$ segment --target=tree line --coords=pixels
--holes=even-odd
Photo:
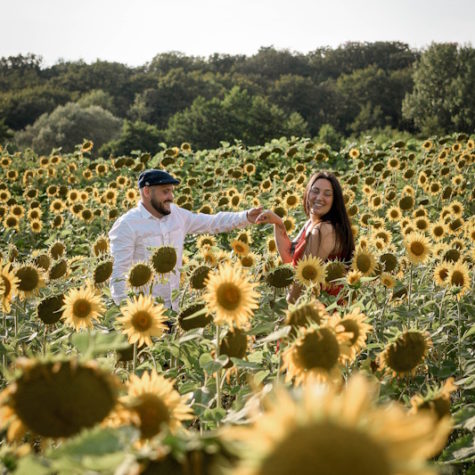
[[[222,141],[242,140],[249,145],[261,144],[277,136],[318,136],[337,145],[343,137],[358,136],[369,131],[406,131],[425,135],[450,133],[456,131],[472,133],[475,128],[475,49],[453,43],[433,44],[423,50],[416,50],[401,42],[349,43],[334,48],[319,48],[306,54],[264,46],[254,56],[215,54],[206,58],[190,56],[177,52],[160,53],[140,68],[99,60],[91,64],[80,61],[61,61],[49,67],[44,66],[41,57],[31,54],[0,58],[0,141],[20,148],[32,147],[40,153],[49,153],[53,147],[62,146],[66,152],[86,138],[95,141],[95,152],[105,156],[126,154],[138,149],[156,152],[162,142],[173,145],[186,141],[196,148],[214,148]]]

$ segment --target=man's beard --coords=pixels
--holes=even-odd
[[[160,214],[165,216],[170,214],[172,210],[168,210],[163,207],[163,203],[159,201],[158,201],[154,198],[152,196],[150,202],[152,207]],[[168,202],[171,203],[171,201]]]

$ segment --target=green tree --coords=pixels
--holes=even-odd
[[[472,133],[475,127],[475,50],[471,47],[462,47],[454,43],[444,43],[442,44],[433,44],[424,52],[414,68],[414,89],[406,95],[402,108],[403,116],[407,119],[413,121],[416,127],[426,134],[453,132],[457,130]]]
[[[98,155],[106,157],[111,156],[127,155],[136,150],[146,151],[153,154],[157,153],[160,148],[159,143],[164,140],[163,134],[155,126],[139,121],[132,122],[128,120],[125,120],[121,129],[120,136],[116,139],[108,142],[99,149]]]
[[[46,85],[18,90],[13,90],[6,92],[0,94],[0,115],[8,126],[15,130],[23,129],[26,126],[33,123],[42,114],[51,112],[59,105],[65,104],[71,99],[71,95],[66,91]]]
[[[16,133],[15,140],[20,147],[32,147],[36,152],[44,154],[50,153],[53,148],[60,147],[66,152],[70,152],[74,150],[75,145],[82,143],[85,138],[94,141],[96,151],[105,143],[117,137],[121,129],[122,121],[111,113],[98,106],[91,106],[84,108],[75,103],[69,103],[58,107],[50,114],[44,114],[36,120],[33,125],[27,126],[25,130]]]
[[[82,95],[77,102],[81,107],[98,106],[113,113],[115,112],[115,109],[113,97],[108,93],[100,89],[94,89]]]

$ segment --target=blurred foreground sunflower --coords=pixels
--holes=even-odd
[[[345,389],[341,393],[335,386],[306,385],[296,399],[283,389],[278,390],[273,399],[266,398],[266,412],[254,414],[255,423],[249,427],[237,427],[225,430],[225,438],[238,442],[237,448],[242,456],[241,462],[231,475],[287,475],[291,473],[302,475],[324,474],[339,475],[430,475],[437,474],[425,462],[438,440],[447,438],[448,432],[441,428],[434,432],[433,419],[429,414],[408,414],[400,405],[376,406],[376,389],[360,375],[352,377]]]

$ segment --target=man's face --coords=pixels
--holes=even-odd
[[[174,196],[173,193],[174,189],[174,185],[156,185],[148,187],[149,194],[149,201],[151,206],[159,213],[164,216],[170,214],[170,204],[173,203]]]

